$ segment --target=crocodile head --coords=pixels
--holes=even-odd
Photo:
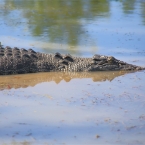
[[[145,70],[145,68],[143,67],[138,66],[126,63],[126,62],[121,61],[117,59],[112,56],[108,56],[94,55],[91,62],[90,62],[91,64],[89,68],[87,68],[87,71],[106,71],[115,70],[119,70],[132,71]]]

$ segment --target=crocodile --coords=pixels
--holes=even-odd
[[[79,72],[100,71],[119,71],[117,70],[133,71],[144,70],[145,68],[127,63],[117,59],[115,57],[111,56],[107,56],[96,54],[91,58],[85,58],[72,56],[69,54],[61,54],[57,52],[58,53],[52,54],[48,54],[44,53],[36,52],[32,49],[27,50],[23,48],[20,49],[16,47],[12,48],[8,46],[4,47],[0,45],[0,75],[19,74],[33,73],[40,72],[54,72],[58,71],[69,72]]]

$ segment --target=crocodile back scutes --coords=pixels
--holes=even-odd
[[[145,68],[137,66],[118,60],[115,58],[111,56],[98,55],[98,54],[95,55],[91,58],[84,58],[71,56],[70,54],[66,54],[64,55],[59,53],[51,54],[41,53],[33,51],[35,50],[29,49],[27,50],[23,48],[20,49],[16,47],[13,48],[9,47],[4,47],[0,46],[0,75],[15,74],[33,73],[38,72],[47,72],[51,71],[55,72],[57,71],[72,72],[99,71],[104,71],[125,70],[129,70],[127,71],[136,70],[144,70]]]
[[[38,58],[37,57],[37,53],[35,54],[29,52],[28,50],[24,49],[20,49],[16,48],[16,47],[12,49],[13,48],[8,47],[2,48],[4,47],[0,47],[0,74],[18,74],[32,72],[36,72],[37,70],[36,62]]]

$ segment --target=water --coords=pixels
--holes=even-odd
[[[0,144],[91,144],[105,144],[103,145],[116,144],[141,145],[145,144],[145,110],[145,71],[139,72],[106,72],[84,73],[44,73],[4,76],[0,76]],[[53,53],[57,52],[64,53],[69,53],[75,56],[91,57],[96,53],[115,56],[117,58],[136,65],[145,66],[145,0],[112,1],[102,0],[82,0],[76,1],[72,0],[68,1],[54,0],[55,1],[37,0],[31,0],[27,1],[17,0],[0,0],[0,42],[5,46],[25,48],[32,48],[36,51],[48,53]]]

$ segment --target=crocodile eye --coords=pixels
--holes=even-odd
[[[111,61],[115,60],[115,58],[111,56],[107,58],[107,61]]]
[[[93,57],[93,60],[98,61],[99,61],[101,56],[97,54],[96,53]]]
[[[117,64],[117,62],[116,62],[114,57],[111,56],[107,58],[107,62],[110,64]]]

